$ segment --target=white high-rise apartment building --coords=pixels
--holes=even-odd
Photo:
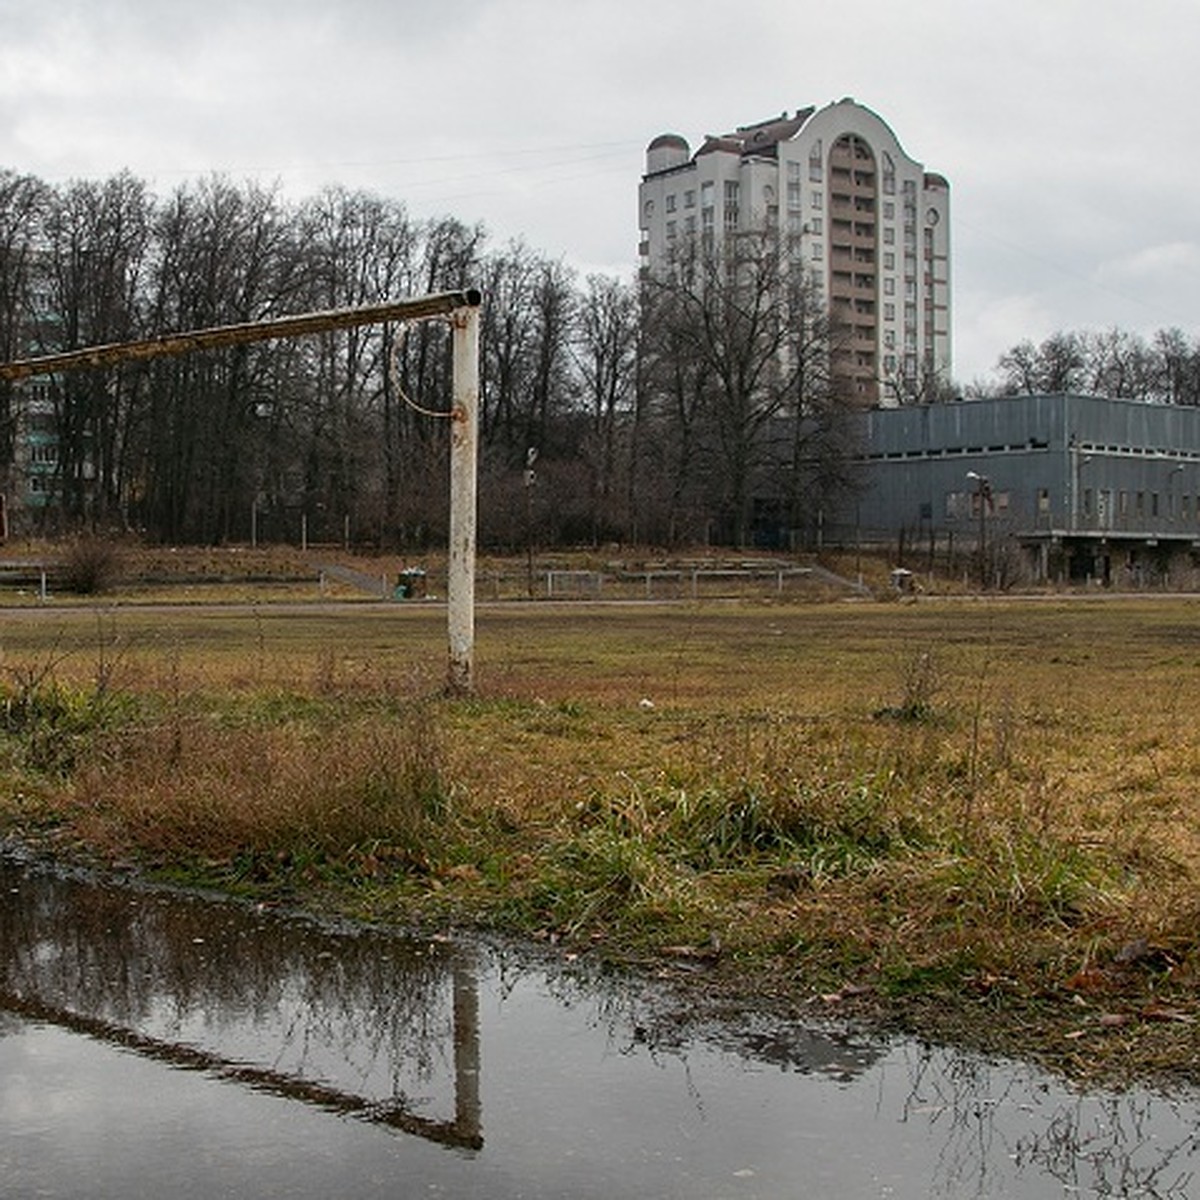
[[[665,133],[649,143],[639,198],[641,267],[652,274],[665,271],[680,248],[690,242],[711,251],[729,236],[752,231],[776,231],[792,265],[810,270],[834,314],[849,328],[849,348],[840,361],[854,394],[865,405],[892,405],[928,394],[931,388],[951,382],[951,295],[949,253],[949,184],[907,155],[888,125],[872,111],[848,98],[818,110],[812,107],[706,139],[693,155],[685,138]]]

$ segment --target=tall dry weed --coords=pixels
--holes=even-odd
[[[291,862],[298,857],[333,862],[367,845],[387,848],[416,862],[435,856],[447,833],[452,800],[435,727],[421,705],[386,719],[366,718],[337,724],[225,725],[173,714],[170,720],[119,739],[78,770],[73,792],[74,805],[83,815],[85,833],[103,843],[151,855],[178,855],[220,861],[246,860]]]

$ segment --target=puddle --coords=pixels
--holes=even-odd
[[[762,1020],[735,1027],[700,1027],[650,990],[483,944],[408,939],[379,929],[331,926],[247,906],[61,875],[0,858],[0,1171],[5,1194],[55,1197],[374,1196],[603,1197],[1186,1197],[1200,1188],[1200,1096],[1077,1093],[1021,1064],[989,1061],[919,1044]]]

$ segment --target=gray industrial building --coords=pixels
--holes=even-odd
[[[1086,580],[1123,585],[1179,580],[1195,566],[1200,549],[1200,409],[1052,393],[865,412],[865,434],[861,490],[837,516],[838,540],[889,541],[919,564],[922,554],[974,556],[985,578],[999,583],[1018,574],[1043,580]]]

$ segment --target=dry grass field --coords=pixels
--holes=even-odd
[[[1200,749],[1191,702],[1200,666],[1200,600],[1159,598],[924,599],[917,603],[502,604],[479,610],[476,698],[444,699],[445,613],[437,604],[15,606],[0,614],[0,828],[54,850],[229,889],[425,927],[477,924],[688,979],[712,999],[903,1022],[928,1032],[1037,1056],[1074,1075],[1199,1078]]]

